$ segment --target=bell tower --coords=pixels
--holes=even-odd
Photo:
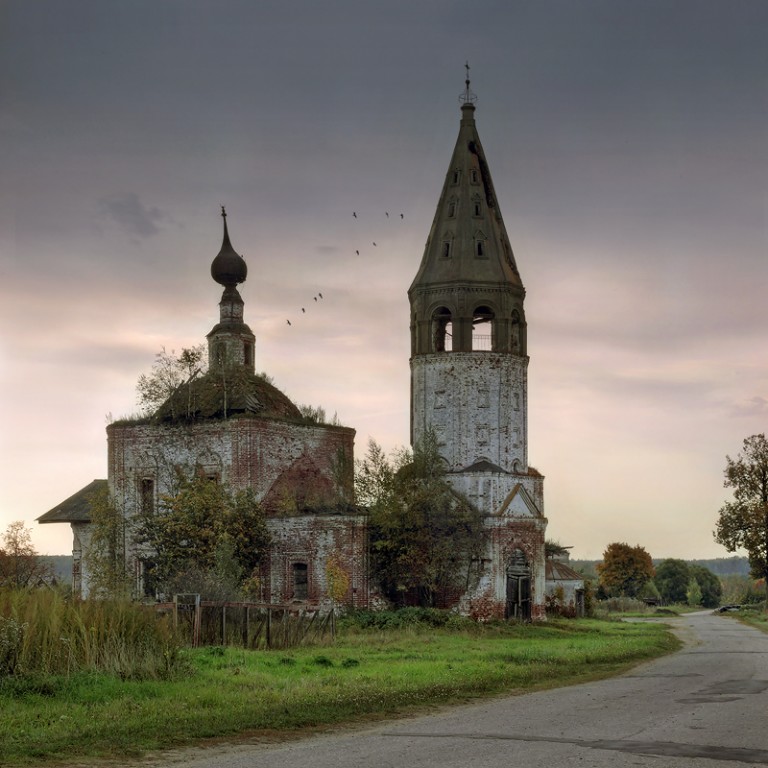
[[[475,96],[470,89],[469,66],[462,96],[459,132],[417,274],[409,288],[411,347],[411,442],[416,445],[430,429],[434,434],[452,486],[486,515],[486,526],[505,531],[493,540],[489,557],[496,565],[486,596],[503,604],[508,587],[504,574],[514,560],[516,570],[528,568],[533,590],[528,599],[528,615],[537,615],[537,601],[543,614],[544,556],[543,477],[528,464],[527,328],[524,307],[525,291],[500,211],[488,165],[475,122]],[[526,532],[519,526],[525,520]]]

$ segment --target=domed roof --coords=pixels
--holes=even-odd
[[[226,418],[240,413],[280,420],[299,421],[303,418],[297,406],[283,393],[263,377],[240,366],[215,369],[192,381],[181,385],[156,412],[153,418],[160,421],[193,421]]]
[[[220,251],[211,264],[211,276],[218,283],[224,286],[232,287],[245,281],[247,276],[247,265],[244,259],[235,251],[230,242],[226,220],[226,212],[222,205],[222,215],[224,222],[224,232],[222,245]]]

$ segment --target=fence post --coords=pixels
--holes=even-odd
[[[201,602],[200,595],[196,593],[195,598],[194,610],[193,627],[193,647],[199,647],[200,643],[201,627]]]

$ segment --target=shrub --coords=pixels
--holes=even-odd
[[[350,628],[383,630],[388,629],[408,629],[446,628],[453,630],[462,630],[475,627],[475,622],[471,619],[459,615],[447,610],[431,608],[407,607],[396,610],[373,611],[369,610],[350,611],[341,621],[342,625]]]

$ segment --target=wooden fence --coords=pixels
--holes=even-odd
[[[172,603],[157,604],[157,611],[170,615],[183,640],[193,647],[215,645],[232,645],[254,649],[290,648],[311,642],[334,640],[336,627],[335,614],[332,609],[321,612],[319,608],[312,608],[259,603],[203,601],[198,594],[178,594]]]

